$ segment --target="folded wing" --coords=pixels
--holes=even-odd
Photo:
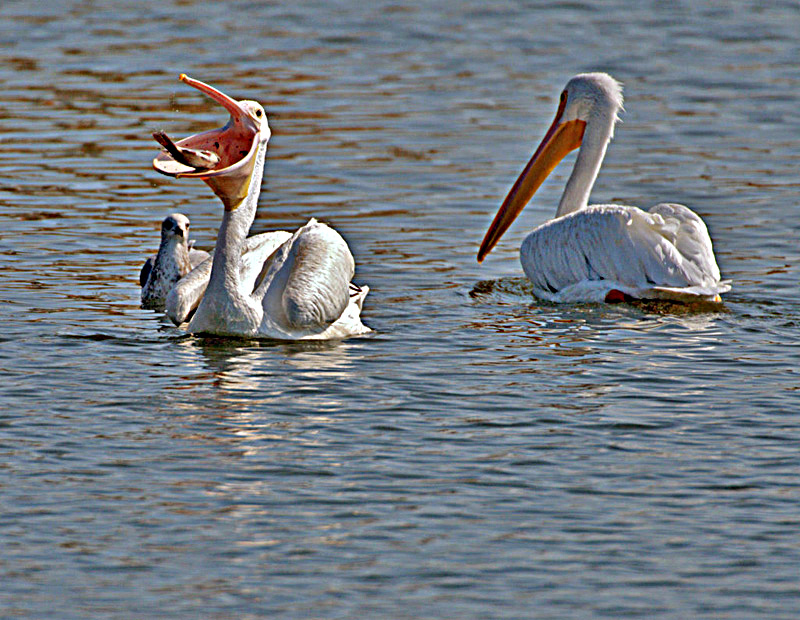
[[[350,281],[354,274],[354,260],[344,239],[333,229],[312,219],[307,225],[299,229],[276,253],[262,284],[264,310],[266,314],[291,329],[309,330],[323,328],[336,322],[342,315],[350,303]],[[256,291],[257,298],[261,291]]]
[[[682,205],[661,204],[646,212],[634,207],[614,205],[595,205],[550,221],[535,229],[525,240],[521,249],[523,268],[540,296],[558,301],[602,301],[610,290],[616,290],[636,298],[711,298],[730,289],[728,284],[720,281],[720,275],[706,227],[698,216]]]

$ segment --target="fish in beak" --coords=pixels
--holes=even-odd
[[[586,124],[583,120],[577,119],[565,121],[563,116],[567,101],[566,90],[561,95],[560,104],[554,120],[532,157],[510,190],[488,230],[479,249],[477,260],[481,262],[494,247],[550,173],[567,154],[581,145]]]
[[[181,147],[175,144],[164,131],[155,131],[152,135],[172,157],[177,162],[193,168],[197,171],[204,170],[209,170],[213,168],[218,164],[220,159],[218,155],[210,151]]]
[[[196,134],[173,143],[162,131],[153,135],[165,148],[152,162],[154,169],[159,173],[178,178],[198,178],[206,182],[222,201],[226,210],[233,210],[247,195],[259,145],[269,139],[270,131],[263,108],[253,101],[238,101],[202,82],[181,74],[180,80],[204,93],[221,105],[230,113],[230,119],[224,127]]]

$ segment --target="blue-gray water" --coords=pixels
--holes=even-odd
[[[5,0],[0,7],[0,540],[0,618],[69,618],[776,618],[800,618],[800,404],[799,347],[800,10],[796,2],[483,2],[255,2],[155,1],[42,2]],[[266,105],[273,133],[256,231],[297,227],[313,216],[330,222],[347,238],[358,263],[356,281],[372,287],[363,315],[374,336],[316,345],[206,340],[185,335],[155,313],[138,309],[138,268],[157,246],[159,222],[173,210],[189,214],[199,247],[211,247],[222,209],[204,184],[158,177],[150,168],[156,128],[180,137],[224,123],[222,109],[176,80],[181,72]],[[734,282],[723,311],[690,313],[624,305],[553,306],[535,301],[526,290],[516,253],[526,230],[552,216],[572,159],[566,160],[482,266],[475,262],[477,247],[502,198],[552,119],[559,92],[571,74],[604,69],[625,83],[626,111],[593,194],[594,201],[649,205],[665,200],[690,204],[708,222],[723,275]]]

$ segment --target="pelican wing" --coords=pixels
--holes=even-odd
[[[720,280],[720,273],[715,259],[709,234],[706,226],[702,219],[690,209],[683,205],[672,203],[660,203],[650,208],[649,213],[661,216],[664,222],[663,230],[669,234],[669,238],[683,257],[698,268],[705,277],[716,281]]]
[[[271,262],[271,258],[279,247],[293,237],[289,231],[272,231],[251,236],[247,239],[240,266],[240,274],[243,290],[251,292],[255,290],[263,277],[262,273]]]
[[[192,269],[193,269],[199,265],[210,257],[209,253],[203,250],[197,250],[192,248],[190,243],[189,255],[189,259]]]
[[[354,274],[354,260],[344,239],[333,229],[312,219],[307,225],[299,229],[277,252],[255,296],[263,295],[264,312],[274,320],[280,317],[288,328],[294,330],[313,330],[333,324],[342,316],[351,301],[350,282]]]
[[[166,314],[175,325],[179,325],[188,319],[197,307],[206,289],[210,277],[213,253],[209,258],[202,262],[179,280],[166,296],[165,307]]]
[[[526,274],[533,283],[538,296],[557,301],[602,301],[610,290],[617,290],[637,298],[711,298],[731,288],[721,280],[706,227],[698,216],[682,205],[660,204],[647,213],[637,208],[615,205],[596,205],[555,219],[536,228],[524,241],[521,250],[521,260]]]

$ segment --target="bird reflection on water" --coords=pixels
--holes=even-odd
[[[228,407],[248,409],[256,402],[263,410],[263,404],[275,399],[274,413],[281,414],[281,402],[291,402],[293,408],[312,410],[322,408],[348,407],[344,398],[337,398],[335,389],[327,390],[325,386],[339,382],[352,382],[359,379],[353,352],[359,348],[342,341],[306,341],[289,343],[278,341],[184,336],[179,343],[181,347],[190,351],[206,371],[196,379],[198,386],[214,386],[214,396]],[[304,384],[303,389],[293,390],[292,383]],[[308,383],[311,379],[319,387],[309,390]]]
[[[705,363],[724,356],[724,343],[719,338],[718,320],[721,312],[728,312],[722,304],[697,302],[692,304],[658,301],[611,304],[598,303],[573,305],[567,308],[560,304],[539,300],[531,296],[531,285],[524,278],[510,277],[491,281],[480,281],[469,293],[475,308],[481,312],[477,319],[466,323],[462,328],[500,335],[503,339],[494,363],[480,363],[483,373],[505,380],[505,388],[510,392],[523,389],[530,395],[529,376],[535,376],[537,404],[584,413],[607,409],[605,395],[612,391],[617,394],[639,378],[650,377],[647,389],[654,394],[672,389],[685,376],[686,368],[677,366],[672,359]],[[648,331],[668,337],[661,350],[644,349],[637,345]]]

